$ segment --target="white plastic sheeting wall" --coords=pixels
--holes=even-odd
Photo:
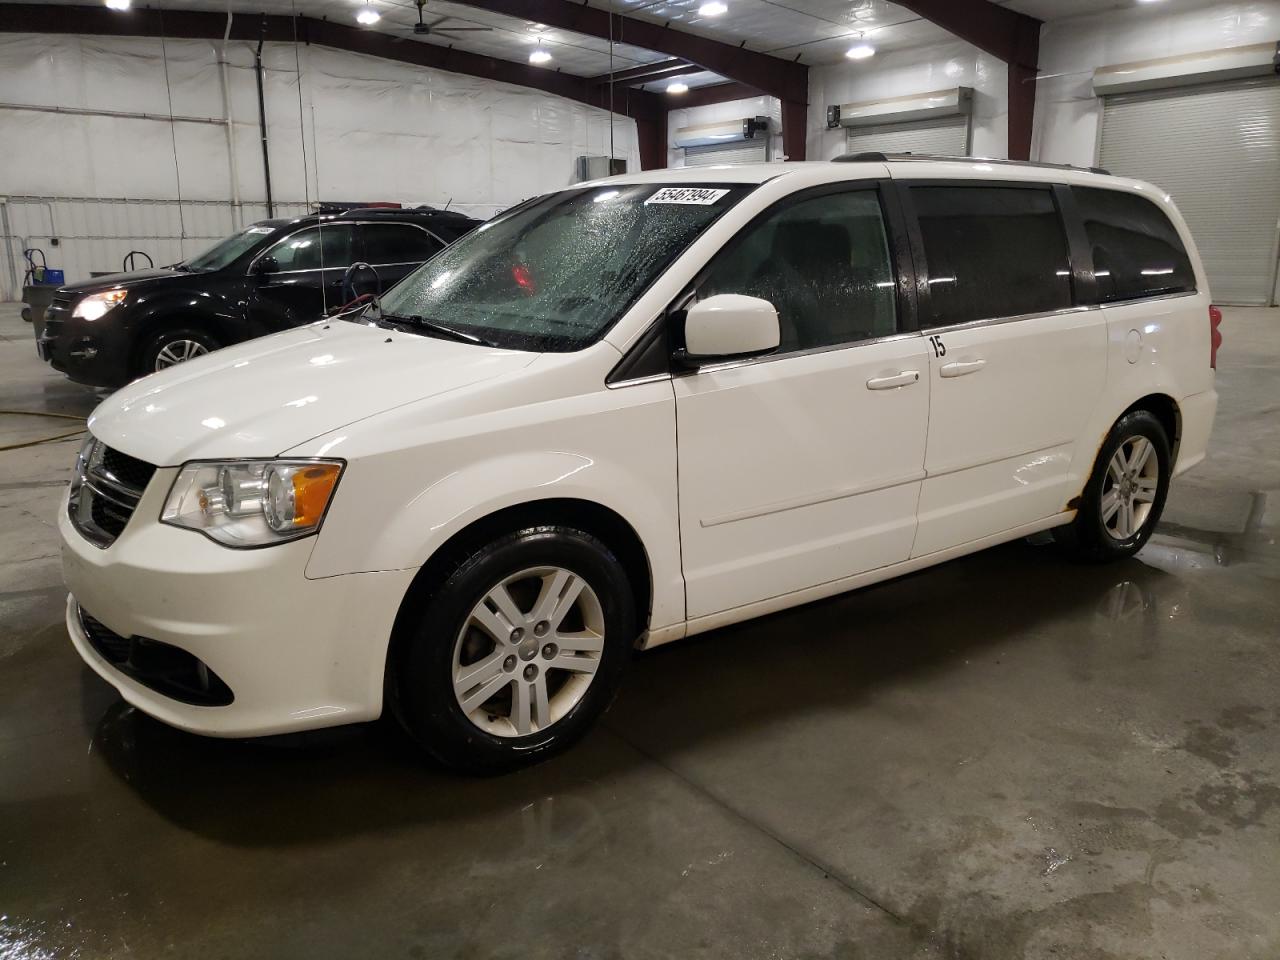
[[[0,195],[9,197],[9,248],[17,259],[24,236],[45,249],[51,266],[62,266],[69,280],[117,267],[128,249],[143,248],[161,264],[191,254],[235,227],[266,215],[252,44],[232,41],[225,52],[229,105],[224,101],[218,41],[8,34],[0,36],[0,142],[7,144],[0,172]],[[484,218],[530,195],[570,184],[577,155],[609,153],[611,131],[616,155],[640,169],[634,121],[539,91],[316,46],[266,44],[263,53],[272,184],[278,215],[296,214],[317,201],[391,201],[445,205]],[[0,263],[0,296],[13,298],[8,263]],[[53,249],[47,238],[56,231],[63,243]],[[106,115],[101,113],[144,114],[157,119]]]

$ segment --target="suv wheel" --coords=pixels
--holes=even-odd
[[[137,376],[146,375],[212,352],[221,346],[218,341],[202,329],[190,327],[177,327],[163,330],[151,337],[143,348]]]
[[[1076,519],[1071,525],[1053,530],[1054,538],[1081,559],[1098,562],[1132,556],[1146,543],[1159,520],[1168,492],[1172,463],[1168,438],[1159,420],[1148,411],[1138,410],[1125,415],[1115,424],[1102,445],[1091,476],[1083,491]]]
[[[481,773],[501,773],[542,759],[578,740],[608,707],[631,654],[637,631],[633,594],[622,564],[603,542],[582,531],[559,525],[527,528],[482,547],[456,564],[441,585],[419,606],[399,648],[391,684],[392,702],[403,725],[434,757],[452,768]]]

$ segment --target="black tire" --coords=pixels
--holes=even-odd
[[[1168,493],[1172,463],[1169,439],[1160,421],[1147,410],[1135,410],[1123,416],[1113,427],[1102,444],[1091,475],[1082,493],[1076,517],[1072,524],[1053,530],[1054,540],[1075,557],[1086,562],[1100,563],[1130,557],[1144,546],[1158,523]],[[1109,529],[1103,514],[1103,499],[1115,484],[1109,473],[1109,466],[1121,445],[1128,445],[1136,438],[1144,438],[1150,442],[1158,467],[1154,495],[1148,512],[1134,531],[1120,531],[1129,535],[1121,536]]]
[[[165,349],[176,344],[187,343],[198,344],[206,353],[219,349],[222,345],[216,338],[200,327],[179,324],[167,327],[149,336],[139,351],[134,376],[141,377],[157,371],[159,358]]]
[[[440,763],[460,771],[489,775],[511,771],[540,761],[568,747],[584,735],[609,706],[632,653],[638,629],[634,598],[624,567],[611,550],[595,536],[568,526],[551,525],[523,528],[459,556],[441,582],[427,586],[420,596],[408,598],[394,647],[388,693],[397,718],[413,738]],[[561,568],[582,578],[597,599],[605,637],[594,674],[574,705],[544,728],[519,736],[512,718],[510,735],[496,735],[471,720],[454,692],[455,646],[460,650],[472,634],[463,634],[472,612],[494,586],[519,573],[538,567]],[[494,697],[515,697],[519,679],[513,674],[512,684]],[[552,674],[548,671],[543,681],[550,688]],[[492,642],[490,636],[481,631],[482,643]],[[545,657],[545,647],[534,657]],[[508,704],[514,715],[514,698]]]

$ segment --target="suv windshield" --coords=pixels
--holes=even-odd
[[[388,319],[431,321],[484,342],[515,349],[560,352],[575,351],[595,341],[703,230],[755,187],[749,184],[690,186],[647,184],[596,187],[556,193],[530,202],[482,226],[450,246],[382,297],[382,314]],[[423,322],[418,328],[428,334],[432,328]]]
[[[276,228],[263,225],[255,225],[221,240],[197,256],[185,261],[180,265],[189,270],[203,272],[223,269],[269,236],[276,232]]]

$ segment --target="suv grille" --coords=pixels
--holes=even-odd
[[[69,512],[73,524],[89,541],[102,548],[109,546],[122,532],[132,515],[156,468],[149,464],[109,447],[95,439],[83,448],[78,456],[71,484]]]

